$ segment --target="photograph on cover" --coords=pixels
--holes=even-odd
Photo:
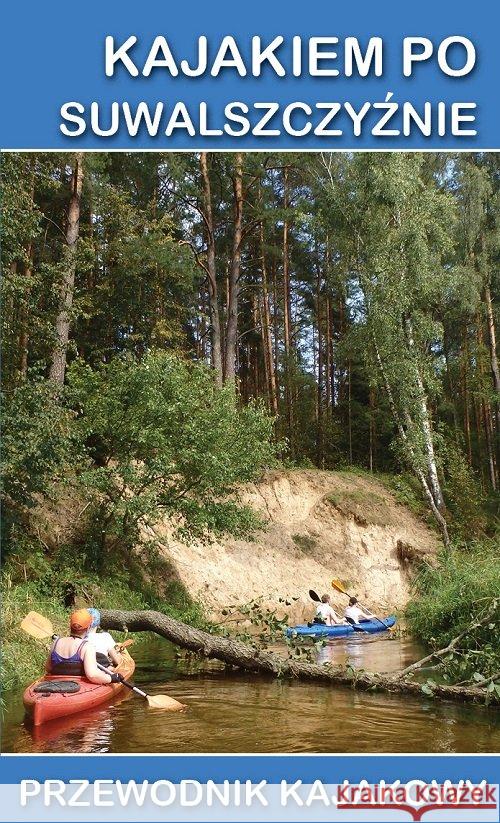
[[[500,299],[500,157],[497,153],[15,152],[2,154],[3,620],[3,751],[20,753],[369,752],[500,752],[499,510],[500,434],[500,371],[496,346]]]

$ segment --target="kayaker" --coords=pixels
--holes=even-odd
[[[344,616],[346,621],[351,624],[356,624],[367,620],[378,619],[377,616],[360,608],[356,597],[352,596],[349,600],[349,605],[345,608]]]
[[[93,683],[100,684],[105,684],[121,682],[122,678],[120,674],[102,672],[97,666],[95,648],[88,642],[87,633],[93,619],[87,609],[79,609],[70,614],[70,636],[58,637],[54,640],[46,666],[47,674],[56,675],[84,676]]]
[[[328,594],[324,594],[321,598],[321,601],[318,605],[316,611],[316,616],[313,622],[329,625],[335,625],[342,622],[330,604],[330,598]]]
[[[94,608],[87,608],[92,620],[87,636],[89,642],[95,650],[97,662],[108,667],[111,663],[117,667],[122,661],[122,656],[116,649],[117,644],[113,638],[108,632],[98,631],[100,627],[100,612]]]

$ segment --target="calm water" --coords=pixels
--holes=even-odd
[[[202,667],[177,660],[169,643],[155,640],[132,648],[137,664],[135,681],[151,693],[167,693],[188,705],[188,712],[180,714],[162,713],[151,709],[139,698],[129,695],[111,705],[31,730],[24,725],[21,693],[3,695],[7,705],[2,734],[3,752],[429,752],[500,752],[500,713],[498,709],[476,708],[435,702],[427,699],[352,692],[348,689],[295,682],[279,682],[252,675],[222,670],[217,664]],[[387,639],[356,636],[353,640],[335,640],[322,650],[320,659],[349,663],[369,670],[388,671],[399,669],[421,656],[421,650],[406,638]]]

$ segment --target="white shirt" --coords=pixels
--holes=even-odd
[[[364,611],[354,604],[353,606],[348,606],[345,610],[344,614],[346,618],[350,618],[352,620],[356,623],[360,622],[360,617],[365,619],[365,615]]]
[[[321,603],[317,605],[316,615],[326,621],[329,620],[336,622],[338,618],[335,612],[329,603]]]
[[[90,644],[94,647],[95,651],[107,655],[110,649],[116,645],[115,641],[109,633],[105,632],[90,632],[87,638]]]

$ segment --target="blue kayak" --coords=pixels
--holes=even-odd
[[[364,621],[358,624],[359,629],[355,629],[351,624],[339,624],[331,626],[318,624],[306,625],[299,625],[294,627],[290,627],[285,631],[288,638],[302,637],[323,638],[330,638],[350,636],[355,633],[360,635],[364,633],[374,634],[385,631],[395,625],[396,621],[396,617],[393,615],[383,618],[385,626],[380,621],[376,620]]]

